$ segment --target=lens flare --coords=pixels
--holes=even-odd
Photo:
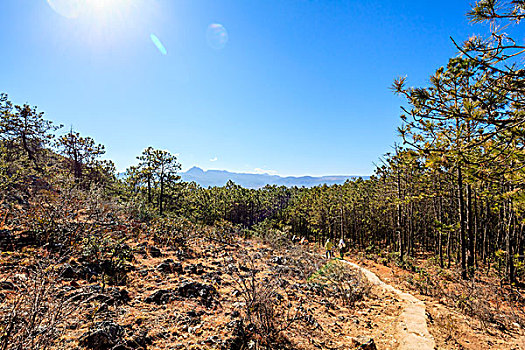
[[[228,41],[228,34],[224,26],[220,24],[214,23],[208,26],[206,34],[207,40],[208,45],[212,48],[218,50],[223,49],[226,45]]]
[[[48,5],[58,14],[64,17],[72,19],[78,17],[82,11],[85,5],[86,1],[84,0],[47,0]]]
[[[166,49],[160,40],[155,34],[151,34],[150,37],[154,45],[155,45],[162,55],[167,55],[167,51]]]

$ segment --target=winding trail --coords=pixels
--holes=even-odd
[[[410,294],[403,292],[396,288],[383,282],[378,276],[369,270],[354,263],[343,260],[342,261],[362,272],[372,284],[380,287],[384,290],[394,293],[399,297],[404,306],[401,314],[398,319],[397,330],[397,338],[399,343],[398,350],[433,350],[435,347],[435,342],[427,327],[425,306],[424,302]]]

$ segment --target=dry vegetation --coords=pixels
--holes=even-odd
[[[185,219],[176,217],[155,218],[148,221],[136,221],[110,203],[104,202],[96,191],[56,193],[43,204],[35,200],[28,212],[23,205],[2,209],[2,252],[0,260],[0,345],[2,349],[358,349],[358,339],[373,339],[377,349],[397,349],[396,325],[402,306],[396,296],[372,286],[359,272],[336,260],[328,261],[314,244],[293,244],[286,230],[262,228],[247,231],[223,221],[213,226],[196,225]],[[428,259],[399,262],[394,259],[353,253],[360,263],[367,266],[387,282],[398,286],[426,301],[429,327],[440,349],[474,349],[485,348],[520,349],[523,323],[523,299],[518,289],[497,283],[497,273],[481,274],[467,283],[449,270],[442,270]]]
[[[363,335],[374,337],[380,349],[393,342],[392,328],[379,339],[377,333],[379,326],[396,317],[399,307],[392,296],[376,296],[362,276],[335,262],[327,263],[313,247],[286,244],[286,238],[264,243],[259,239],[246,239],[230,226],[197,227],[182,219],[156,219],[147,223],[123,224],[110,214],[108,207],[93,206],[96,215],[87,209],[74,230],[67,231],[70,244],[68,250],[53,239],[54,244],[40,243],[38,231],[14,232],[11,219],[4,223],[3,232],[9,232],[3,242],[14,249],[6,249],[1,256],[1,345],[3,349],[60,349],[73,348],[106,349],[281,349],[352,348],[352,337]],[[46,225],[59,225],[50,219],[41,229],[46,232]],[[37,243],[20,247],[31,240]],[[67,205],[60,201],[60,211]],[[45,213],[54,211],[48,205]],[[85,226],[92,231],[86,235]]]

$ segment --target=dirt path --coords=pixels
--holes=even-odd
[[[373,272],[354,263],[342,260],[346,263],[362,272],[372,284],[380,287],[384,290],[394,293],[399,297],[404,305],[403,310],[398,320],[397,329],[397,337],[399,344],[398,350],[432,350],[436,347],[434,339],[427,329],[426,314],[424,302],[418,299],[412,295],[401,291],[394,287],[383,282]]]

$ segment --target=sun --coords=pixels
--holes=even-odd
[[[87,3],[94,8],[102,9],[106,9],[112,6],[118,2],[120,1],[116,0],[118,1],[112,0],[87,0]]]
[[[128,0],[86,0],[86,12],[90,13],[96,16],[109,16],[117,14],[127,10],[127,9],[131,4],[132,1]]]

